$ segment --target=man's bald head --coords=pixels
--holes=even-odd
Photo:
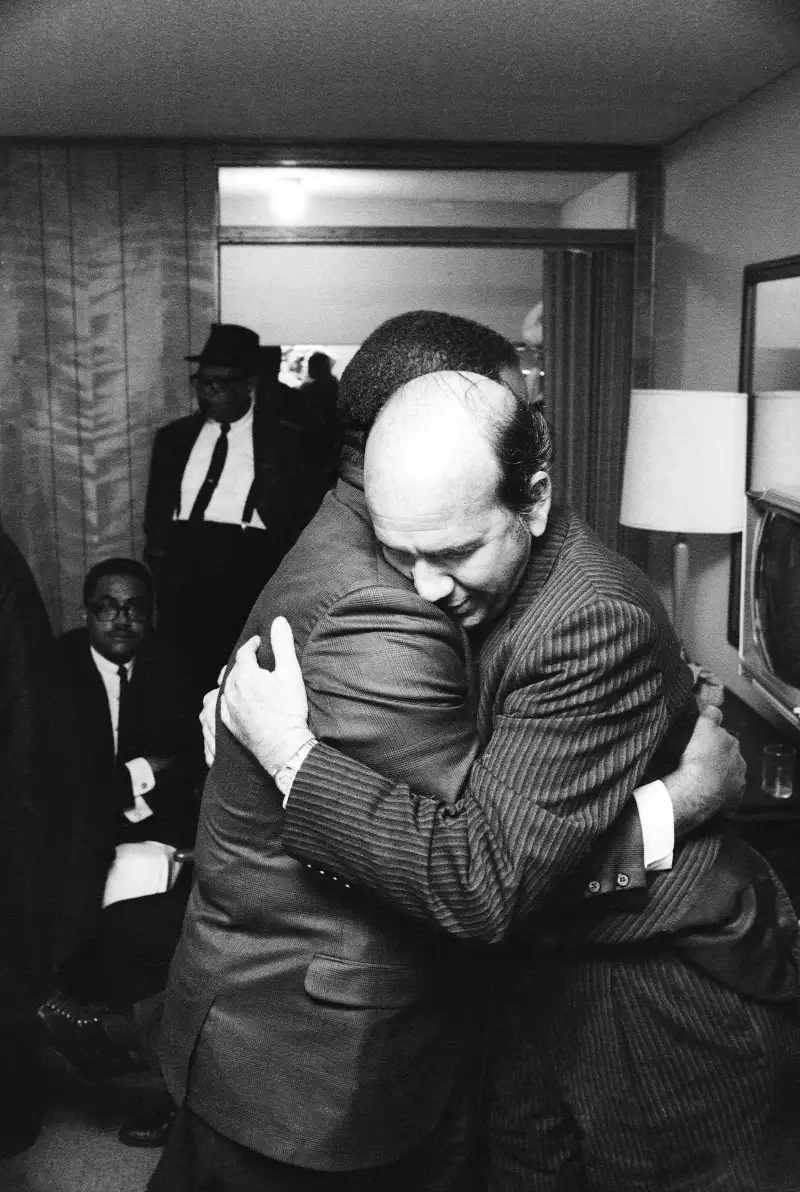
[[[540,411],[518,398],[504,385],[473,373],[438,372],[411,381],[395,393],[377,419],[368,440],[365,457],[365,491],[377,537],[384,545],[387,559],[414,582],[421,596],[438,603],[470,629],[499,614],[515,589],[529,556],[531,537],[543,533],[549,509],[549,480],[543,467],[549,456],[549,435]]]
[[[548,469],[552,453],[550,433],[540,405],[533,404],[502,383],[471,372],[440,371],[421,376],[400,387],[378,415],[369,438],[365,461],[365,484],[372,465],[370,489],[380,480],[374,465],[380,458],[400,463],[400,450],[407,448],[408,461],[427,459],[431,476],[468,472],[476,453],[491,457],[499,501],[523,519],[531,512],[541,494],[534,477]]]

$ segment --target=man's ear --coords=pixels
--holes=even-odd
[[[87,611],[85,607],[82,607],[80,611],[80,618],[84,625],[86,624],[87,618]]]
[[[533,475],[530,482],[531,504],[531,510],[526,520],[532,537],[540,537],[545,532],[552,501],[552,486],[549,474],[543,471],[539,471]]]

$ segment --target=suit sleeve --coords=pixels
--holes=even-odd
[[[145,556],[158,555],[164,545],[164,536],[172,518],[172,501],[174,494],[173,474],[175,469],[172,444],[168,433],[169,426],[157,431],[153,444],[145,506],[144,527],[146,544],[145,549]]]
[[[527,649],[524,641],[505,669],[516,678],[498,693],[491,738],[471,769],[458,802],[447,805],[411,783],[384,778],[326,745],[314,749],[301,767],[288,802],[283,838],[288,853],[332,870],[398,906],[424,922],[461,937],[495,942],[539,911],[544,901],[581,862],[627,804],[667,724],[659,661],[658,632],[648,614],[638,607],[609,599],[575,611]]]
[[[341,749],[363,766],[381,768],[381,774],[393,782],[408,781],[420,795],[448,805],[458,800],[478,751],[471,659],[465,638],[441,612],[412,593],[375,587],[347,597],[328,611],[308,638],[301,661],[309,692],[310,724],[316,736],[333,750]]]
[[[137,713],[144,726],[142,756],[169,756],[172,763],[155,775],[155,786],[144,798],[154,815],[134,826],[127,823],[126,832],[138,832],[143,839],[155,839],[182,846],[190,845],[194,838],[198,806],[196,792],[202,784],[205,768],[202,755],[202,737],[198,719],[199,705],[186,680],[177,658],[163,641],[157,641],[137,663],[141,668],[142,685],[136,687]],[[131,778],[126,766],[115,769],[121,806],[131,807],[134,801]]]

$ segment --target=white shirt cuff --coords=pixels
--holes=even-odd
[[[155,789],[156,781],[152,768],[145,757],[137,757],[125,763],[130,775],[134,795],[144,795]]]
[[[645,869],[651,872],[672,869],[675,838],[674,831],[674,813],[671,799],[664,783],[656,780],[634,791],[642,830]]]
[[[145,758],[139,757],[124,763],[130,775],[134,799],[134,806],[125,810],[124,815],[132,823],[138,823],[150,816],[154,813],[142,796],[153,790],[156,784],[155,776],[149,763]]]
[[[282,808],[286,808],[294,780],[299,770],[309,753],[318,742],[315,738],[309,738],[292,756],[289,761],[278,769],[273,777],[279,792],[283,795]]]

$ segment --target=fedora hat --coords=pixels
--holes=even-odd
[[[233,324],[212,323],[209,335],[199,355],[190,355],[184,358],[201,366],[210,366],[234,368],[256,372],[258,367],[259,335],[248,328]]]

